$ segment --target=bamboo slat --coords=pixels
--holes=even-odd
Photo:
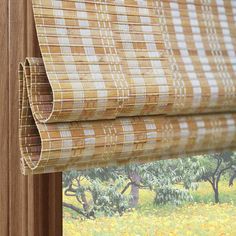
[[[171,158],[216,151],[231,150],[236,149],[236,65],[235,44],[236,32],[236,5],[234,1],[182,0],[173,1],[157,0],[144,1],[122,0],[103,1],[99,0],[69,0],[33,0],[33,8],[37,32],[42,58],[28,58],[20,66],[19,72],[20,84],[20,139],[22,162],[22,173],[29,174],[50,173],[73,169],[82,169],[112,165],[122,165],[134,162],[140,163],[165,158]]]
[[[21,63],[19,72],[21,97],[20,104],[20,140],[22,159],[22,170],[24,174],[32,174],[56,172],[73,169],[82,169],[113,165],[122,165],[134,162],[145,162],[167,158],[190,155],[208,152],[232,149],[236,149],[236,113],[213,114],[201,115],[175,116],[146,116],[122,118],[111,120],[85,121],[52,123],[43,123],[38,121],[35,115],[38,106],[37,99],[45,90],[45,83],[47,77],[43,63],[42,58],[30,58],[22,65]],[[36,90],[34,86],[38,83],[42,84],[42,90]]]
[[[231,112],[236,110],[236,40],[235,14],[236,6],[235,1],[197,0],[193,1],[181,0],[176,1],[154,0],[147,1],[117,0],[66,1],[62,0],[33,0],[34,15],[40,47],[49,82],[46,101],[43,96],[39,97],[37,102],[42,104],[38,107],[37,119],[44,122],[57,122],[87,120],[110,119],[130,116],[163,114],[167,115],[224,112]]]

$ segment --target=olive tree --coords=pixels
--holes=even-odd
[[[147,189],[155,192],[154,204],[167,204],[165,203],[179,204],[184,201],[191,200],[190,189],[196,188],[197,185],[195,181],[202,173],[202,169],[197,158],[183,158],[185,159],[167,160],[158,161],[151,163],[139,165],[134,164],[123,167],[113,168],[99,168],[83,171],[73,171],[65,172],[63,177],[64,193],[67,196],[75,198],[78,204],[74,205],[64,201],[63,206],[75,211],[83,217],[88,218],[93,218],[101,214],[110,216],[116,214],[122,215],[128,209],[137,207],[139,200],[140,189]]]
[[[217,153],[209,155],[206,155],[201,158],[200,159],[201,165],[204,169],[204,173],[200,176],[199,181],[201,180],[206,181],[210,184],[214,193],[214,199],[215,203],[219,203],[220,202],[219,189],[219,182],[224,174],[227,178],[229,175],[229,184],[231,187],[236,176],[235,171],[236,173],[236,157],[235,153],[231,152],[226,152],[222,153]]]

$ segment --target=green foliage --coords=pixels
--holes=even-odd
[[[93,208],[96,213],[102,213],[106,216],[112,216],[118,213],[121,215],[129,208],[129,197],[121,193],[120,192],[120,188],[121,189],[124,183],[122,178],[118,178],[115,182],[103,184],[105,183],[100,180],[97,179],[90,183],[92,184],[88,187],[92,195],[93,203]]]
[[[175,188],[171,186],[170,187],[166,186],[162,188],[159,188],[156,195],[156,196],[153,203],[161,205],[169,203],[170,204],[179,205],[184,202],[187,201],[191,201],[192,199],[192,197],[188,190]]]
[[[115,168],[98,168],[84,171],[73,171],[65,172],[63,176],[63,184],[65,191],[65,195],[68,196],[75,197],[80,204],[84,207],[77,210],[77,212],[88,218],[94,217],[98,216],[102,214],[106,216],[111,216],[117,213],[121,215],[128,209],[129,205],[129,196],[122,194],[120,190],[124,184],[125,179],[123,178]]]
[[[71,171],[64,173],[63,180],[63,184],[66,196],[70,196],[75,198],[80,206],[80,208],[72,208],[78,213],[87,218],[92,218],[103,215],[110,216],[117,214],[121,215],[130,208],[136,207],[139,200],[139,189],[148,189],[155,193],[154,204],[167,204],[169,203],[178,205],[185,201],[190,201],[192,198],[190,192],[190,190],[197,188],[196,179],[200,177],[203,171],[197,158],[186,158],[182,159],[159,161],[147,164],[139,165],[135,165],[135,164],[120,168],[99,168],[83,171]],[[64,206],[71,207],[71,206],[65,203]],[[130,194],[127,193],[130,188]]]
[[[192,199],[189,190],[192,189],[196,189],[198,185],[197,186],[196,180],[203,172],[203,168],[201,168],[200,164],[197,158],[184,158],[186,159],[166,160],[147,164],[142,167],[142,179],[143,185],[148,186],[151,190],[155,191],[156,195],[154,202],[156,204],[165,204],[169,203],[178,205],[185,201],[189,201]]]

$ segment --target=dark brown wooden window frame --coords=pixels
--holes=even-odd
[[[26,56],[40,56],[40,53],[36,36],[33,17],[31,0],[1,0],[0,3],[0,55],[0,132],[0,222],[0,236],[58,236],[62,235],[62,174],[49,174],[25,177],[20,172],[19,163],[20,155],[18,141],[18,80],[17,75],[18,63],[24,60]]]

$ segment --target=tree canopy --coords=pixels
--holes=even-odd
[[[173,204],[178,205],[187,201],[192,201],[191,190],[196,189],[199,181],[208,181],[214,192],[214,199],[217,204],[220,200],[219,193],[219,182],[222,176],[228,179],[230,187],[232,186],[236,175],[236,155],[231,152],[226,152],[192,157],[157,161],[150,163],[140,165],[134,164],[123,167],[119,167],[99,168],[82,171],[70,171],[64,173],[63,180],[64,192],[66,196],[74,197],[78,203],[76,206],[65,202],[62,204],[81,215],[81,217],[90,218],[94,218],[101,215],[111,216],[115,214],[121,215],[126,211],[138,206],[139,198],[139,190],[143,188],[149,189],[155,193],[154,204]]]

